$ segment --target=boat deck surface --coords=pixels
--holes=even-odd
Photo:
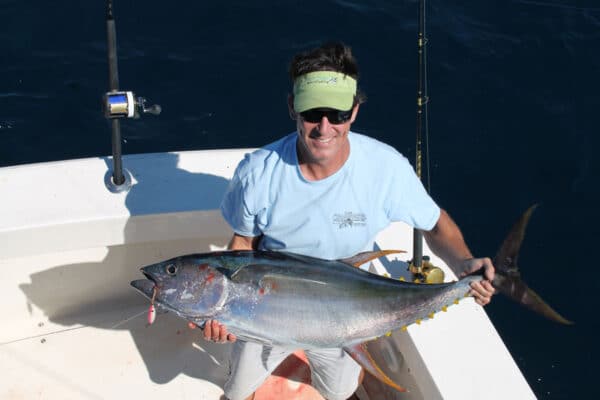
[[[197,330],[190,330],[185,322],[171,314],[159,313],[154,324],[149,327],[146,321],[147,301],[129,286],[129,281],[140,278],[139,267],[181,254],[203,252],[224,248],[231,234],[217,209],[220,198],[239,160],[247,150],[238,150],[151,154],[125,157],[124,164],[131,173],[133,186],[129,192],[110,194],[102,181],[110,166],[109,159],[90,159],[4,168],[0,168],[0,187],[4,206],[0,210],[0,292],[3,296],[3,328],[0,332],[0,398],[85,399],[121,398],[131,396],[148,399],[220,399],[227,374],[229,345],[218,345],[204,341]],[[369,345],[389,374],[412,391],[401,399],[531,399],[535,397],[485,312],[469,298],[445,312]],[[405,224],[394,223],[376,238],[379,249],[412,248],[412,233]],[[373,263],[372,271],[398,277],[406,274],[406,261],[412,257],[408,254],[388,256]],[[378,383],[367,380],[364,387],[376,393]],[[441,265],[440,260],[432,257],[433,262]],[[291,379],[292,389],[298,380]],[[447,279],[454,277],[447,270]]]

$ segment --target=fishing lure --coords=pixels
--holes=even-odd
[[[153,324],[156,318],[156,310],[154,305],[154,301],[156,296],[157,291],[155,286],[153,293],[150,306],[149,307],[147,315],[147,321],[149,325]]]

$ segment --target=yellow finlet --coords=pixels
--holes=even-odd
[[[392,332],[390,331],[385,334],[386,337],[390,337],[392,334]]]
[[[401,331],[407,331],[407,325],[405,325],[401,327]]]
[[[418,325],[420,325],[422,321],[421,319],[418,319],[414,322]]]
[[[461,299],[457,298],[456,298],[453,303],[455,304],[459,304],[459,300]]]
[[[441,310],[444,312],[447,312],[447,306],[442,306]]]
[[[431,319],[433,319],[435,314],[433,311],[432,313],[430,313],[428,317]]]

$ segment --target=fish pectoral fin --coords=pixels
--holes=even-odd
[[[400,250],[381,250],[377,251],[368,251],[359,253],[351,257],[338,260],[341,262],[357,267],[367,262],[381,257],[389,254],[402,253],[406,253],[406,251]]]
[[[228,277],[233,282],[237,283],[256,284],[266,275],[272,275],[274,270],[278,268],[271,265],[258,263],[256,264],[249,264],[239,268]]]
[[[253,264],[241,268],[230,276],[231,281],[235,283],[249,284],[256,288],[257,292],[260,296],[264,295],[273,294],[279,292],[296,292],[301,288],[308,286],[321,285],[328,285],[327,281],[302,276],[287,274],[285,269],[268,265]]]
[[[387,385],[401,392],[406,392],[406,389],[396,383],[388,376],[384,372],[376,363],[368,351],[365,343],[359,343],[359,344],[344,347],[344,350],[360,365],[368,372],[376,378]]]

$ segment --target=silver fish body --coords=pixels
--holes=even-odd
[[[254,251],[233,251],[184,256],[142,268],[143,273],[151,280],[135,281],[131,284],[151,299],[156,288],[155,303],[198,325],[209,319],[217,319],[239,338],[265,344],[304,349],[343,347],[367,341],[412,323],[442,309],[468,293],[470,282],[482,277],[468,277],[457,282],[431,285],[409,283],[383,277],[363,271],[341,261],[330,261],[282,252]]]

